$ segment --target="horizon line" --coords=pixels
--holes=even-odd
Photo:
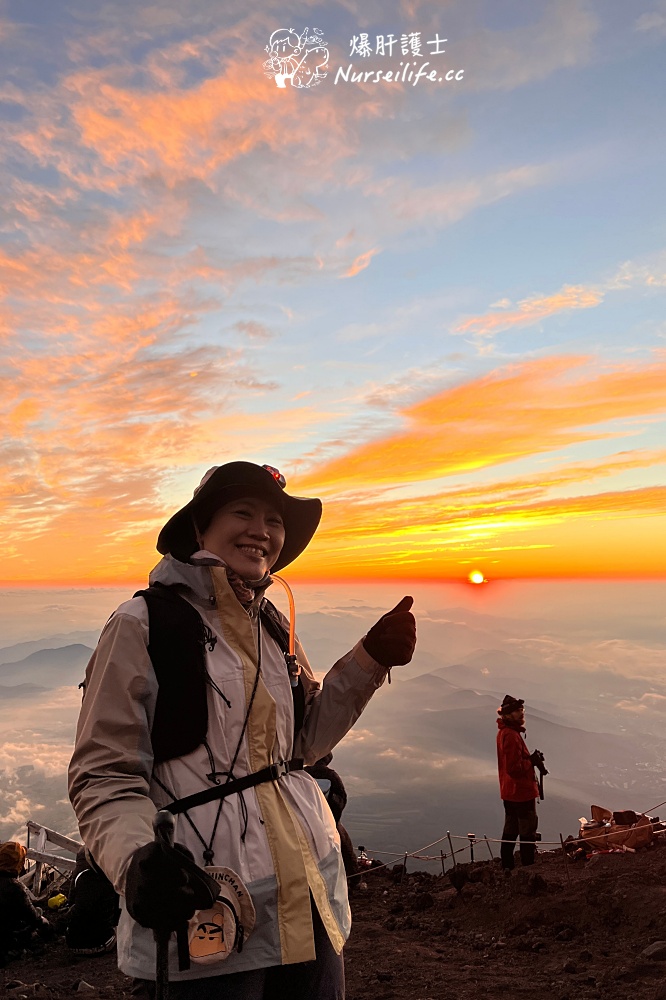
[[[412,575],[398,576],[344,576],[322,577],[295,575],[290,581],[297,585],[316,585],[371,584],[375,585],[401,582],[406,584],[425,585],[463,585],[471,590],[481,592],[495,585],[517,583],[577,583],[590,582],[603,583],[666,582],[666,572],[658,573],[578,574],[519,575],[488,578],[481,584],[472,583],[467,576],[416,576]],[[105,590],[136,586],[144,587],[145,578],[119,578],[115,580],[98,581],[94,580],[59,580],[37,579],[29,581],[21,580],[0,580],[0,590],[56,589],[61,590]]]

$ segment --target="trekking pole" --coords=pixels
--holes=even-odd
[[[168,1000],[169,988],[169,943],[171,935],[171,931],[156,928],[153,932],[156,945],[156,983],[155,1000]],[[160,842],[169,847],[173,847],[174,839],[174,816],[166,810],[158,810],[153,819],[153,828],[156,842]]]
[[[487,835],[484,835],[484,839],[486,842],[490,855],[491,859],[495,860],[494,859],[492,848],[488,839]]]
[[[453,864],[453,868],[457,867],[457,862],[453,848],[451,836],[449,831],[447,831],[447,836],[450,847]]]

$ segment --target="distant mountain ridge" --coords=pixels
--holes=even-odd
[[[30,683],[22,683],[13,685],[4,685],[0,684],[0,699],[19,699],[28,697],[48,691],[49,689],[43,686]]]
[[[50,689],[60,686],[77,683],[82,679],[83,673],[93,651],[91,647],[78,643],[56,648],[40,649],[19,660],[0,663],[0,684],[20,684],[25,682],[44,686]]]
[[[99,635],[99,630],[89,630],[85,631],[76,631],[69,633],[61,633],[35,640],[27,641],[3,647],[0,647],[0,665],[7,663],[19,661],[33,653],[46,649],[55,649],[67,646],[81,644],[91,648],[96,645]]]

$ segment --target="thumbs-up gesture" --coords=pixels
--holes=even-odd
[[[363,642],[366,652],[381,665],[388,668],[409,663],[414,652],[416,641],[416,625],[414,615],[410,612],[413,602],[412,596],[405,596],[396,607],[382,617],[369,631]]]

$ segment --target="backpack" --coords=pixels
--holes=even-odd
[[[217,640],[196,609],[171,587],[157,583],[135,593],[134,597],[142,597],[147,604],[149,620],[149,638],[148,651],[159,686],[151,737],[155,764],[189,754],[205,741],[208,726],[206,648],[211,652]],[[289,652],[289,635],[276,608],[265,597],[260,608],[261,624],[286,656]],[[300,675],[297,685],[291,688],[294,701],[294,739],[302,727],[305,708],[305,693]]]

